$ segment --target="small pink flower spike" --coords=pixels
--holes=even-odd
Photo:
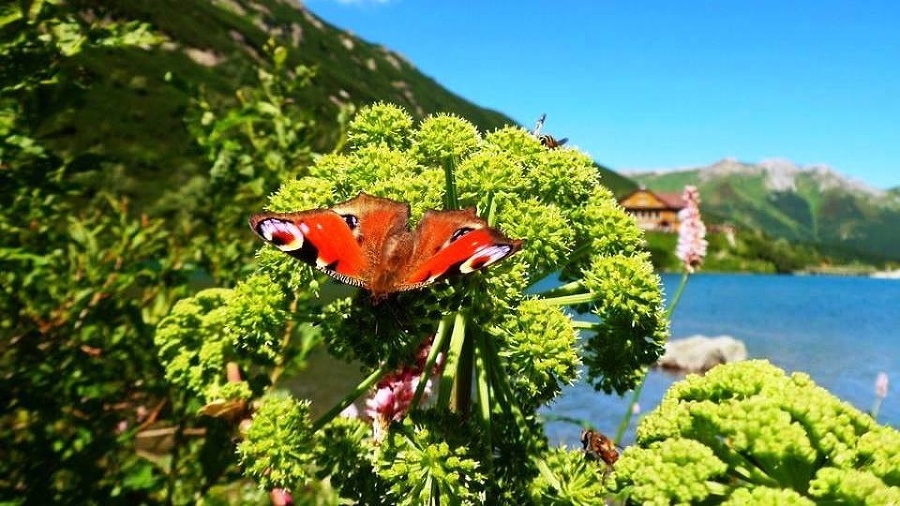
[[[887,395],[889,386],[889,380],[888,375],[884,372],[880,372],[877,376],[875,383],[875,392],[876,396],[880,399],[884,399]]]
[[[702,263],[707,251],[706,228],[701,218],[699,207],[700,197],[697,188],[689,185],[685,187],[683,196],[686,206],[679,213],[680,226],[676,254],[683,264],[687,271],[693,273]]]

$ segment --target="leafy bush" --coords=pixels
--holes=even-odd
[[[29,2],[4,5],[2,15],[3,78],[0,93],[0,341],[0,400],[0,438],[4,443],[4,457],[0,463],[0,501],[13,500],[39,504],[84,502],[99,498],[138,501],[162,486],[163,478],[152,462],[136,455],[134,436],[142,424],[152,424],[165,404],[168,392],[152,347],[153,326],[169,309],[173,300],[184,295],[179,252],[159,220],[131,215],[127,200],[103,193],[85,194],[78,176],[88,160],[66,157],[48,148],[33,135],[41,96],[55,89],[59,64],[87,47],[144,44],[157,40],[143,25],[89,25],[52,2]]]
[[[205,406],[168,383],[154,346],[155,327],[177,300],[189,294],[222,264],[222,272],[253,260],[251,247],[236,255],[222,245],[235,242],[226,220],[245,211],[225,208],[224,200],[199,200],[196,209],[209,210],[201,229],[186,231],[173,222],[132,210],[129,200],[115,193],[116,184],[97,184],[95,177],[110,161],[94,153],[62,153],[54,150],[37,135],[45,119],[47,98],[73,88],[89,87],[91,83],[73,62],[84,50],[131,47],[138,52],[164,39],[147,25],[96,19],[63,2],[13,2],[0,7],[0,189],[0,387],[0,434],[5,452],[0,468],[0,500],[35,504],[185,502],[210,493],[214,486],[241,478],[228,472],[237,465],[228,426],[219,420],[197,416],[198,409],[227,411],[228,404]],[[300,112],[290,108],[280,116],[254,104],[276,95],[287,72],[276,70],[269,89],[249,94],[241,119],[245,125],[267,119],[293,129]],[[228,189],[263,198],[278,182],[270,173],[261,184],[252,174],[228,178]],[[223,381],[212,397],[249,398],[249,387]],[[297,131],[281,149],[291,149],[299,167],[310,155]],[[225,372],[225,363],[219,371],[183,372],[209,379]],[[235,134],[216,129],[218,141],[234,143]],[[203,356],[212,357],[224,348],[209,344]],[[240,483],[216,494],[227,496],[240,487]],[[254,144],[247,141],[241,149],[247,157]],[[206,252],[227,251],[212,261]],[[260,496],[241,492],[242,499]],[[213,235],[219,224],[225,232]]]

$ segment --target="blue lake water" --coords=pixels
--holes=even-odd
[[[750,358],[765,358],[789,372],[800,371],[808,373],[816,383],[864,411],[870,409],[875,399],[874,382],[879,371],[887,373],[892,384],[878,416],[879,421],[896,427],[900,421],[900,317],[900,281],[857,277],[700,274],[691,277],[671,320],[672,338],[701,334],[709,336],[729,335],[745,341]],[[542,411],[547,414],[589,420],[597,429],[613,437],[631,397],[606,396],[583,382],[566,388],[558,400]],[[649,375],[640,399],[642,413],[648,412],[658,404],[668,386],[680,377],[653,370]],[[550,420],[546,426],[551,442],[579,446],[580,428],[574,424]],[[667,294],[673,294],[681,275],[663,275]],[[633,418],[623,443],[631,444],[639,415]]]

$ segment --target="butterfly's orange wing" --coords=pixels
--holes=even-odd
[[[289,213],[262,213],[254,215],[250,218],[250,226],[260,237],[284,252],[346,283],[358,286],[366,286],[366,274],[369,270],[370,264],[363,250],[358,243],[350,227],[342,216],[327,209]]]
[[[428,211],[412,234],[408,227],[409,205],[360,193],[357,197],[329,208],[291,213],[261,213],[250,217],[250,227],[261,237],[281,250],[346,283],[367,289],[377,298],[393,292],[418,288],[448,276],[469,273],[492,264],[516,252],[521,246],[521,241],[509,239],[476,216],[473,209],[462,211]]]
[[[493,264],[514,253],[520,249],[522,241],[509,239],[496,229],[489,227],[483,219],[476,217],[474,209],[457,211],[428,211],[418,225],[413,235],[413,250],[410,264],[403,276],[398,289],[411,289],[426,285],[443,278],[457,274],[466,274]]]
[[[250,227],[261,237],[281,250],[307,263],[345,283],[369,289],[374,271],[380,261],[385,242],[392,236],[407,234],[408,205],[381,198],[361,194],[355,198],[339,204],[331,208],[289,213],[260,213],[250,217]]]

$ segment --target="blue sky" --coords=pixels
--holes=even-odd
[[[422,71],[451,90],[480,105],[498,110],[529,128],[543,111],[548,114],[544,132],[566,138],[603,164],[617,170],[704,166],[728,156],[752,163],[767,158],[786,158],[802,165],[822,163],[878,188],[900,186],[900,2],[886,1],[665,1],[473,2],[410,0],[307,0],[307,8],[330,23],[402,53]]]

